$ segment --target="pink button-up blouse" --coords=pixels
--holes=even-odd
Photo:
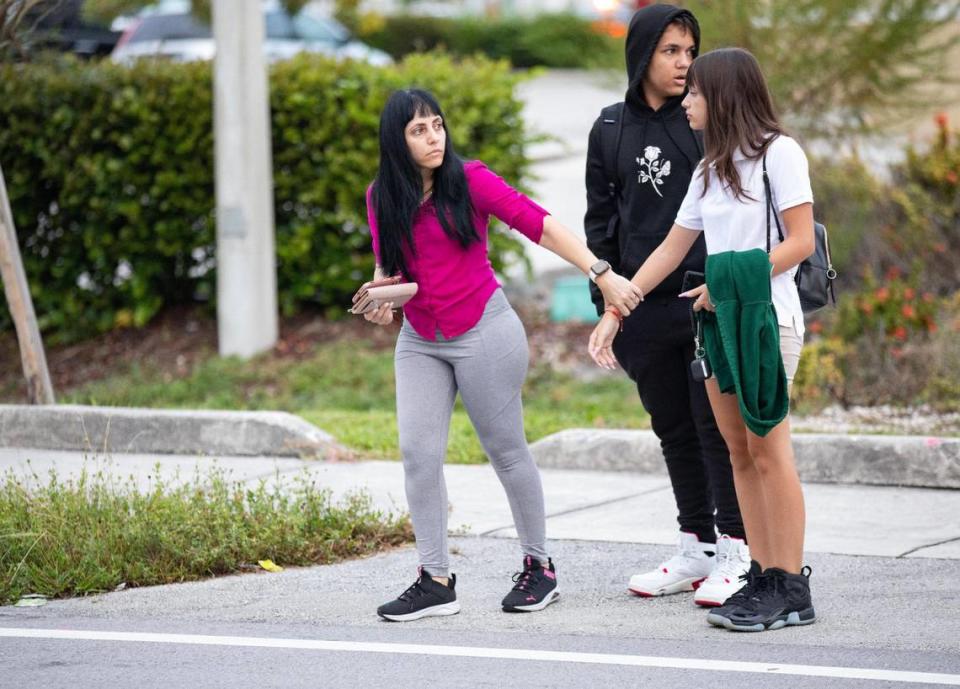
[[[417,295],[403,307],[405,316],[416,332],[426,339],[434,341],[438,330],[446,340],[464,334],[478,322],[490,297],[499,286],[488,256],[488,221],[491,214],[538,244],[543,232],[543,220],[550,213],[510,186],[480,161],[470,161],[464,165],[470,196],[474,211],[474,224],[481,240],[464,249],[459,242],[446,234],[438,220],[432,200],[427,200],[419,209],[413,222],[413,240],[416,250],[415,256],[405,247],[404,257],[419,286]],[[374,254],[380,264],[379,232],[371,197],[371,189],[367,190],[367,209]]]

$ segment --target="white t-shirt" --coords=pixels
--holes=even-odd
[[[729,251],[766,250],[766,204],[761,160],[749,161],[740,150],[734,154],[734,163],[740,175],[741,185],[752,201],[739,199],[713,175],[706,193],[702,196],[703,188],[702,163],[693,177],[675,223],[686,229],[704,232],[708,255]],[[779,212],[813,200],[806,156],[795,140],[780,134],[767,149],[767,168],[774,205]],[[772,278],[772,298],[780,325],[792,326],[800,336],[804,331],[803,315],[795,282],[796,267]],[[780,243],[775,221],[771,214],[770,221],[771,249]],[[781,214],[780,222],[785,234],[786,230]]]

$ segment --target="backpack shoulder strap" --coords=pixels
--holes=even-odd
[[[611,198],[619,195],[621,185],[617,168],[622,137],[625,102],[621,102],[604,108],[601,112],[601,119],[600,140],[603,166]]]

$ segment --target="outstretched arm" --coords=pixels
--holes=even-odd
[[[668,275],[677,269],[698,237],[698,231],[685,228],[675,224],[667,236],[647,259],[632,278],[631,282],[642,290],[645,295],[657,287]],[[597,364],[604,368],[612,369],[616,367],[616,360],[612,351],[612,345],[620,326],[621,319],[609,311],[605,311],[590,337],[588,344],[588,352]]]
[[[540,239],[540,245],[566,260],[586,274],[599,259],[588,247],[567,228],[552,216],[545,216],[543,223],[543,233]],[[628,315],[643,298],[643,292],[628,280],[610,269],[597,278],[596,283],[603,295],[606,304],[616,306],[622,315]]]

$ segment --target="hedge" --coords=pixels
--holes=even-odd
[[[389,53],[397,59],[412,53],[441,48],[465,56],[479,53],[492,58],[509,60],[516,68],[541,66],[557,68],[623,67],[623,36],[610,36],[610,28],[619,26],[594,22],[569,13],[557,13],[525,17],[511,16],[498,19],[479,17],[437,18],[412,15],[397,15],[380,18],[374,31],[363,31],[362,21],[360,29],[364,41]]]
[[[28,278],[41,327],[52,341],[67,341],[120,326],[145,324],[164,306],[215,298],[215,240],[211,65],[143,62],[133,67],[60,61],[56,63],[0,66],[0,153]],[[386,69],[307,56],[273,66],[270,77],[279,297],[285,314],[311,303],[342,314],[344,300],[373,269],[363,195],[378,166],[378,115],[391,90],[415,84],[433,90],[444,108],[460,154],[483,160],[511,182],[523,181],[529,164],[524,154],[526,135],[514,88],[520,78],[504,63],[481,58],[458,61],[443,55],[417,55]],[[497,268],[521,257],[519,242],[505,234],[493,233],[492,257]],[[0,310],[0,329],[10,328],[5,303]]]

